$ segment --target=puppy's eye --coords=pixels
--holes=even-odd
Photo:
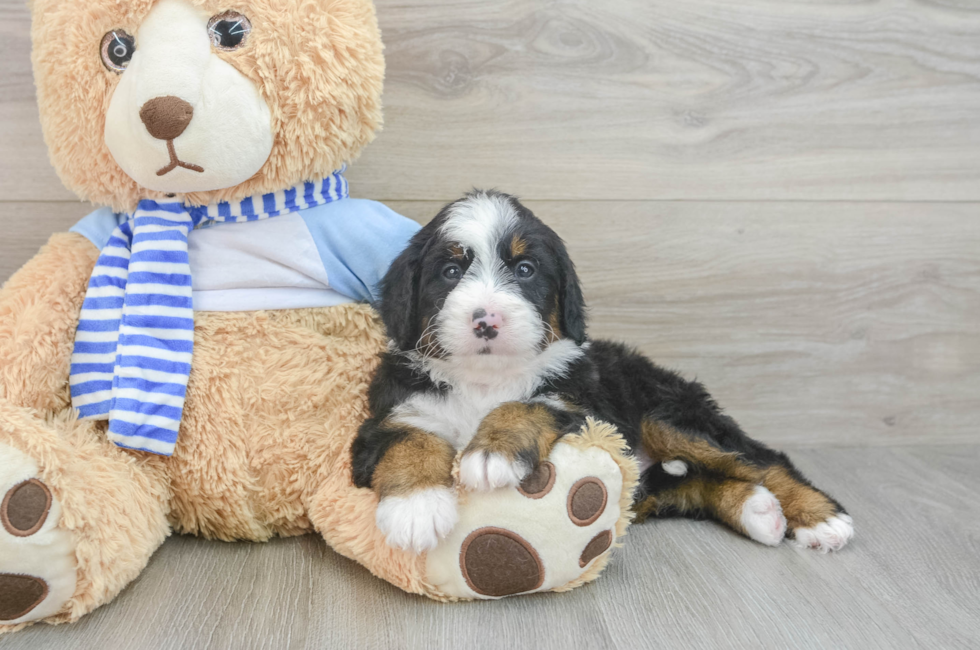
[[[120,75],[125,70],[136,50],[135,39],[123,30],[112,30],[103,36],[100,48],[102,61],[106,68]]]
[[[211,18],[207,27],[209,37],[213,46],[217,49],[227,51],[238,49],[244,45],[252,29],[251,23],[243,14],[233,11],[226,11]]]
[[[534,265],[528,262],[520,262],[515,269],[515,275],[521,279],[527,279],[533,276],[536,271]]]
[[[443,277],[447,279],[452,281],[459,280],[462,276],[462,270],[460,266],[456,264],[449,264],[445,266],[442,272]]]

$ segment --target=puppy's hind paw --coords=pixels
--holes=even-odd
[[[502,454],[494,452],[477,451],[468,453],[461,459],[459,476],[460,482],[466,489],[473,491],[487,491],[504,487],[516,487],[529,475],[532,468],[522,461],[510,461]]]
[[[434,487],[421,490],[402,496],[391,496],[381,499],[376,512],[376,523],[381,532],[385,534],[388,545],[420,554],[436,547],[441,539],[447,536],[458,521],[456,497],[453,491],[444,487]]]
[[[801,547],[814,549],[824,553],[841,550],[854,535],[853,521],[849,514],[839,513],[812,527],[806,528],[796,528],[793,532],[795,544]]]

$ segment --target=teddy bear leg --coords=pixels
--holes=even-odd
[[[424,555],[418,555],[411,551],[394,548],[386,543],[385,535],[376,526],[377,495],[372,489],[357,488],[353,484],[348,450],[336,468],[329,475],[313,496],[308,507],[308,514],[312,524],[334,550],[366,567],[371,573],[409,593],[428,594],[430,589],[426,582]]]
[[[33,412],[0,399],[0,634],[39,620],[55,623],[73,621],[111,599],[141,571],[152,553],[170,532],[166,517],[168,491],[163,459],[131,454],[107,442],[98,425],[76,421],[69,410],[42,421]]]

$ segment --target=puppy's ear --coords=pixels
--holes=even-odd
[[[419,288],[422,260],[428,239],[427,228],[416,233],[405,250],[396,258],[380,283],[380,301],[376,306],[384,324],[388,335],[402,351],[414,349],[421,334],[418,310]]]
[[[566,337],[574,340],[576,344],[582,344],[586,338],[586,308],[578,277],[574,265],[563,244],[559,248],[557,257],[559,262],[560,281],[559,285],[559,309],[561,316],[561,328]]]

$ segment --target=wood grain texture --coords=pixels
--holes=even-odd
[[[898,447],[886,450],[821,449],[796,451],[793,456],[803,471],[842,501],[855,518],[857,537],[839,554],[822,555],[785,544],[772,550],[707,521],[657,520],[632,527],[618,555],[598,582],[570,593],[447,605],[404,594],[326,548],[320,539],[311,536],[260,544],[229,544],[175,536],[159,550],[141,576],[112,603],[69,626],[39,626],[0,639],[0,649],[15,650],[40,647],[181,649],[196,648],[528,648],[536,650],[670,648],[969,648],[980,640],[980,526],[978,446]]]
[[[886,444],[927,440],[933,442],[980,441],[976,424],[980,409],[980,226],[974,205],[901,203],[583,202],[529,201],[527,205],[564,237],[583,281],[595,338],[613,338],[634,344],[657,361],[703,381],[717,398],[753,435],[775,444]],[[440,204],[392,202],[393,208],[423,221],[435,214]]]
[[[823,199],[976,200],[980,194],[980,123],[974,118],[980,108],[980,6],[974,3],[894,1],[880,2],[729,0],[605,0],[414,3],[381,0],[378,5],[390,65],[386,95],[387,130],[353,170],[352,177],[370,196],[384,198],[450,199],[470,185],[499,186],[531,199]]]
[[[590,310],[593,337],[629,341],[660,363],[704,382],[725,408],[755,436],[774,445],[830,444],[875,445],[927,441],[933,444],[980,441],[977,419],[980,412],[980,226],[975,205],[903,203],[581,202],[532,201],[527,204],[566,239],[581,276]],[[0,218],[14,222],[11,237],[0,243],[4,270],[17,268],[47,239],[47,233],[67,227],[89,208],[79,203],[0,203]],[[391,207],[424,223],[440,209],[437,202],[390,202]],[[14,214],[31,214],[31,221],[16,222]]]
[[[66,231],[92,210],[93,206],[75,201],[71,202],[43,201],[25,202],[0,202],[0,223],[4,224],[4,231],[0,241],[0,284],[4,281],[34,255],[53,233]]]
[[[30,58],[30,18],[27,3],[19,0],[0,0],[0,195],[3,201],[71,200],[75,198],[60,182],[51,166],[43,140],[35,97]]]
[[[494,186],[520,195],[569,242],[591,305],[592,335],[631,341],[658,361],[702,380],[751,434],[776,446],[790,446],[801,469],[845,504],[856,518],[857,538],[845,552],[829,557],[789,547],[766,549],[710,523],[670,520],[634,527],[618,557],[596,584],[566,594],[447,606],[403,594],[308,536],[253,546],[174,537],[154,556],[143,575],[110,604],[71,626],[37,626],[0,640],[0,650],[43,647],[240,648],[711,648],[968,648],[980,644],[980,473],[980,391],[980,5],[969,0],[608,0],[376,1],[387,48],[386,129],[348,174],[355,196],[377,199],[422,222],[467,188]],[[62,187],[51,168],[40,131],[30,69],[29,16],[24,0],[0,0],[0,282],[22,265],[53,232],[65,229],[90,210]]]
[[[472,185],[496,186],[539,199],[813,199],[978,200],[980,191],[980,6],[969,2],[796,0],[792,1],[662,0],[524,0],[432,2],[381,0],[376,4],[387,47],[386,131],[352,169],[351,179],[364,197],[383,199],[450,199]],[[61,199],[69,196],[54,179],[38,127],[29,67],[28,14],[23,0],[0,0],[0,52],[3,56],[0,101],[0,195],[12,200]]]

